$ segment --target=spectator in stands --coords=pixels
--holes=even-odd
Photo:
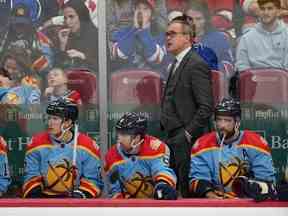
[[[17,7],[13,8],[12,15],[10,22],[6,29],[2,33],[0,37],[1,42],[0,47],[0,56],[2,57],[5,52],[10,49],[25,49],[27,54],[32,61],[30,69],[36,72],[45,72],[52,65],[53,61],[53,54],[51,48],[50,40],[42,33],[37,31],[32,25],[31,19],[29,15],[29,8],[22,4],[19,4]]]
[[[1,96],[1,103],[14,104],[36,104],[40,103],[40,82],[35,75],[31,75],[30,68],[31,64],[31,60],[26,52],[26,49],[14,48],[5,53],[3,58],[2,67],[2,76],[6,77],[5,87],[7,90],[7,94]],[[4,83],[4,79],[2,82]]]
[[[0,68],[0,102],[2,99],[7,93],[10,87],[10,77],[8,71],[7,72],[4,68]]]
[[[20,80],[20,81],[23,85],[27,85],[32,87],[41,89],[41,83],[40,78],[35,72],[34,74],[31,68],[31,61],[30,56],[26,49],[22,48],[15,48],[15,47],[11,49],[4,53],[2,60],[2,65],[3,69],[7,71],[12,80]]]
[[[40,96],[41,94],[40,89],[29,84],[28,86],[26,83],[21,82],[22,77],[18,78],[14,78],[10,77],[9,73],[3,69],[1,70],[6,72],[5,73],[1,72],[1,78],[2,86],[3,86],[7,89],[6,93],[2,95],[0,103],[5,104],[19,105],[26,104],[24,105],[39,104],[40,102]],[[4,80],[2,79],[5,78]]]
[[[116,31],[119,31],[119,29],[130,26],[133,21],[134,12],[135,4],[136,0],[110,0],[106,1],[108,12],[108,30],[109,34],[110,34]],[[154,23],[155,21],[159,27],[164,30],[167,24],[167,21],[166,16],[167,18],[166,0],[157,0],[156,2],[155,0],[154,17],[158,19],[153,20]]]
[[[236,67],[240,72],[248,69],[263,68],[275,68],[284,69],[284,70],[288,68],[288,31],[286,25],[280,20],[278,18],[280,7],[280,0],[257,0],[260,8],[260,21],[253,29],[242,36],[238,45],[236,52]]]
[[[41,26],[38,28],[42,30],[46,28],[50,27],[54,25],[63,25],[64,23],[64,16],[62,15],[58,15],[58,13],[55,14],[55,10],[56,12],[62,8],[64,4],[68,2],[70,0],[55,0],[57,1],[57,5],[54,6],[54,15],[52,16],[50,15],[48,20],[47,18],[44,23],[43,21],[41,25]],[[89,11],[90,17],[95,27],[98,27],[98,23],[97,6],[97,0],[82,0],[84,1],[86,6]],[[47,1],[48,3],[48,0],[44,0],[44,2]],[[48,15],[52,13],[47,13]],[[50,7],[51,9],[51,6]]]
[[[9,185],[10,185],[11,180],[10,178],[8,162],[7,151],[8,146],[7,145],[4,139],[0,135],[0,197],[4,197],[3,196],[7,190]]]
[[[110,0],[106,1],[108,13],[107,19],[108,25],[107,24],[109,34],[110,34],[116,31],[119,31],[119,29],[130,26],[132,21],[133,21],[132,16],[133,18],[133,1],[131,0]]]
[[[240,2],[240,6],[241,4],[243,11],[246,13],[244,14],[251,15],[257,17],[260,15],[260,10],[257,0],[243,0],[241,1]]]
[[[257,0],[242,0],[241,2],[240,0],[240,5],[244,13],[242,14],[245,16],[243,21],[244,21],[242,26],[241,28],[242,34],[244,34],[248,31],[254,28],[257,23],[259,18],[258,18],[260,14],[260,9]]]
[[[33,26],[37,27],[38,26],[42,23],[44,22],[51,17],[56,16],[58,13],[59,8],[58,5],[58,0],[8,0],[6,1],[11,3],[12,9],[19,6],[19,5],[23,5],[29,9],[29,15],[31,19]]]
[[[48,102],[54,101],[60,98],[64,98],[74,103],[79,105],[81,104],[81,100],[79,92],[75,90],[69,90],[68,87],[68,80],[67,76],[64,71],[60,68],[54,68],[48,73],[47,78],[48,86],[46,89],[44,94],[47,99]]]
[[[98,71],[98,32],[96,28],[93,24],[90,18],[88,10],[83,1],[75,0],[70,0],[64,4],[63,8],[64,20],[65,20],[63,28],[58,32],[60,46],[57,51],[56,58],[56,65],[58,66],[62,65],[68,67],[87,67],[91,69],[96,72]]]
[[[232,49],[227,38],[223,32],[220,32],[211,26],[211,19],[209,11],[207,4],[204,0],[199,0],[197,1],[190,1],[185,10],[185,14],[193,19],[195,26],[196,37],[195,40],[195,47],[200,46],[207,47],[215,53],[217,57],[219,66],[218,70],[224,71],[226,67],[225,64],[233,65],[233,60]]]
[[[112,52],[112,56],[116,65],[118,69],[122,67],[126,68],[130,67],[135,68],[142,68],[149,69],[160,70],[162,76],[167,78],[165,73],[166,69],[166,65],[165,62],[166,58],[165,45],[165,38],[163,33],[160,33],[160,29],[156,22],[154,22],[154,10],[156,5],[154,0],[137,0],[135,4],[135,8],[133,16],[133,25],[131,26],[122,28],[117,31],[112,33],[112,39],[113,45]]]
[[[230,98],[225,98],[215,107],[215,121],[216,131],[204,135],[197,140],[192,149],[191,158],[190,179],[190,191],[194,197],[204,197],[214,199],[219,199],[239,197],[249,197],[259,201],[269,198],[276,198],[275,181],[275,171],[272,160],[271,151],[266,141],[262,137],[255,133],[247,130],[243,131],[239,130],[240,125],[241,113],[240,102]]]

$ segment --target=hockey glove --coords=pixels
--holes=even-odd
[[[154,199],[161,200],[176,200],[177,198],[177,193],[175,189],[171,186],[163,182],[156,184],[155,188],[154,189]]]
[[[277,189],[278,195],[278,199],[284,201],[288,201],[288,184],[281,184],[283,185],[278,185]]]
[[[24,198],[45,198],[45,196],[42,192],[42,186],[40,185],[38,186],[37,186],[31,190],[29,192]]]
[[[264,182],[264,181],[251,180],[244,176],[238,176],[233,182],[232,186],[232,190],[236,193],[238,197],[248,197],[252,198],[256,201],[263,201],[267,199],[276,199],[277,195],[277,193],[273,184],[273,183]]]

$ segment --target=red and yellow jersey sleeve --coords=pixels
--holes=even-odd
[[[144,143],[140,151],[140,158],[147,161],[151,167],[152,177],[155,183],[159,182],[161,181],[166,183],[175,188],[176,188],[176,184],[177,180],[176,176],[174,172],[169,166],[170,156],[170,152],[168,147],[165,143],[158,139],[152,136],[145,136]]]
[[[214,151],[212,150],[217,150],[218,147],[217,146],[216,134],[215,132],[211,132],[211,133],[205,135],[196,140],[196,141],[192,148],[191,153],[191,157],[194,157],[201,154],[205,152]]]
[[[0,154],[2,154],[6,155],[7,153],[7,144],[3,137],[0,136]]]
[[[244,133],[241,143],[237,146],[240,147],[247,148],[256,150],[257,151],[262,152],[262,153],[270,155],[271,153],[270,147],[269,146],[266,140],[258,134],[251,131],[245,130]]]
[[[47,132],[42,132],[44,133],[40,133],[32,137],[32,138],[31,142],[27,145],[26,150],[26,155],[38,150],[42,148],[52,147],[52,145],[51,141]]]

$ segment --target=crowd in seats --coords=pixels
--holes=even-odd
[[[206,46],[215,53],[219,67],[215,66],[211,62],[211,69],[225,72],[227,81],[233,74],[234,70],[233,66],[235,62],[233,55],[235,51],[235,36],[233,17],[236,4],[233,0],[223,0],[219,1],[211,0],[196,0],[192,1],[176,0],[156,1],[151,5],[152,13],[151,23],[155,22],[159,29],[150,32],[151,37],[146,37],[141,38],[138,33],[132,36],[136,42],[142,41],[142,47],[138,45],[133,47],[134,42],[125,41],[122,37],[126,30],[131,27],[131,21],[135,22],[139,18],[135,19],[135,2],[128,0],[123,2],[111,0],[107,2],[112,11],[108,21],[110,27],[108,27],[108,35],[113,43],[111,47],[112,60],[116,58],[121,59],[116,63],[116,67],[111,67],[111,71],[136,67],[146,70],[158,71],[162,79],[167,79],[167,66],[171,60],[165,53],[165,39],[163,36],[164,24],[168,20],[163,20],[169,12],[174,11],[189,13],[188,8],[196,10],[201,12],[205,23],[210,28],[205,30],[204,36],[196,36],[197,47]],[[39,7],[43,9],[44,1],[39,1],[39,5],[34,4],[32,0],[30,5],[23,0],[25,7],[22,15],[16,3],[12,11],[12,21],[17,23],[21,21],[30,22],[37,27],[36,32],[42,44],[37,51],[37,55],[32,55],[32,63],[34,71],[29,72],[35,74],[48,73],[58,61],[59,64],[68,64],[72,63],[72,66],[77,68],[82,62],[83,58],[89,62],[89,59],[98,60],[97,54],[90,52],[92,49],[96,50],[98,46],[93,48],[90,46],[97,43],[98,37],[93,37],[93,41],[88,37],[80,41],[75,40],[76,34],[73,36],[72,30],[66,42],[61,37],[63,29],[63,24],[68,25],[64,20],[62,15],[62,22],[57,22],[57,19],[51,19],[57,16],[62,9],[64,4],[68,7],[74,8],[76,14],[80,15],[80,23],[87,20],[87,16],[83,17],[81,12],[85,8],[76,8],[75,5],[80,6],[72,1],[68,4],[69,1],[50,1],[51,5],[55,10],[50,17],[39,12]],[[255,4],[255,0],[243,0],[238,2],[248,21],[249,28],[257,21],[256,17],[260,11]],[[97,7],[97,0],[85,1],[87,9],[95,11]],[[39,80],[41,83],[40,90],[46,89],[45,83],[46,75]],[[201,11],[200,7],[194,7],[194,5],[201,5],[201,2],[207,3],[207,8]],[[97,67],[98,63],[93,66],[94,71],[98,71]],[[144,61],[140,60],[141,53],[144,54]],[[48,20],[52,22],[44,24],[43,20]],[[148,43],[148,41],[154,41],[154,46]],[[27,14],[31,15],[31,20],[27,19]],[[42,20],[43,25],[39,25],[39,20]],[[129,61],[129,67],[124,61]],[[209,56],[207,62],[212,61]],[[92,28],[89,23],[89,32]],[[96,29],[93,35],[98,34]],[[63,58],[69,60],[64,62]],[[83,34],[83,29],[79,29]],[[94,24],[98,22],[93,20]],[[85,40],[85,47],[83,44]]]
[[[68,1],[49,1],[49,7],[43,7],[48,1],[31,1],[30,5],[25,1],[22,2],[25,7],[19,7],[18,3],[21,1],[14,1],[11,19],[10,23],[33,24],[33,37],[34,41],[40,41],[40,46],[27,51],[30,51],[26,53],[37,53],[29,57],[32,65],[33,70],[29,71],[29,74],[40,74],[41,78],[36,77],[36,81],[31,81],[32,84],[43,85],[46,77],[41,75],[42,73],[47,74],[57,61],[63,64],[62,58],[66,52],[65,56],[69,58],[73,63],[82,61],[83,55],[89,59],[90,51],[85,51],[80,41],[77,46],[71,45],[73,39],[68,39],[65,49],[58,49],[64,45],[62,37],[62,46],[58,33],[63,31],[63,24],[68,25],[64,22],[63,15],[59,22],[53,18],[57,16],[62,9],[63,5],[68,3]],[[244,17],[244,28],[251,29],[257,21],[258,23],[259,7],[256,0],[242,0],[238,3],[231,0],[223,0],[219,1],[211,0],[206,0],[207,6],[207,12],[201,11],[207,25],[211,21],[212,30],[207,30],[206,35],[212,32],[217,34],[213,34],[209,40],[204,36],[196,38],[196,42],[211,48],[216,54],[220,68],[211,67],[211,69],[219,70],[224,72],[227,80],[233,75],[235,62],[233,58],[234,50],[236,45],[233,18],[237,5],[242,10]],[[123,63],[128,58],[132,64],[139,60],[129,48],[132,43],[123,43],[122,37],[116,39],[112,37],[131,25],[131,19],[135,21],[135,4],[129,0],[123,2],[111,0],[107,2],[112,11],[108,20],[109,26],[113,26],[113,28],[108,27],[108,33],[112,38],[113,45],[112,50],[116,57],[122,57],[121,61],[116,64],[124,69],[128,65]],[[162,73],[167,69],[170,59],[165,57],[165,49],[163,35],[161,31],[164,27],[160,25],[160,29],[154,32],[149,33],[154,37],[143,37],[142,41],[144,45],[139,50],[139,46],[134,47],[139,53],[144,52],[145,61],[137,65],[138,68],[143,66],[144,70],[162,71],[161,72],[161,79],[167,79],[167,74]],[[160,23],[163,24],[168,21],[164,19],[170,11],[187,12],[196,4],[201,4],[201,0],[188,1],[180,0],[167,0],[165,1],[155,1],[152,5],[153,16],[151,22],[155,22],[159,24],[158,20],[161,19]],[[19,45],[19,39],[12,40],[13,38],[8,35],[8,39],[1,43],[3,49]],[[97,0],[85,1],[88,12],[95,11],[97,7]],[[155,43],[153,47],[146,46],[147,39],[157,41],[154,33],[160,33],[160,38],[159,43]],[[83,17],[80,8],[74,8],[77,15],[81,15],[80,23],[87,19],[87,16]],[[98,44],[96,43],[88,42],[89,36],[86,42],[85,49],[92,49],[90,44]],[[286,1],[281,1],[282,10],[281,13],[287,8]],[[96,61],[98,54],[94,53],[92,59]],[[53,13],[48,16],[48,11],[54,7]],[[1,5],[1,9],[7,9],[8,5]],[[135,40],[139,40],[139,35],[135,35]],[[40,86],[40,90],[44,90],[46,86]],[[224,52],[219,48],[222,43]],[[98,41],[97,37],[93,37],[93,41]],[[1,57],[5,56],[5,52],[1,52]],[[69,3],[70,7],[74,7],[73,3]],[[47,25],[46,20],[52,21]],[[127,46],[129,51],[126,57]],[[94,19],[93,24],[98,23]],[[5,30],[12,30],[9,27]],[[221,39],[215,42],[216,38]],[[75,86],[68,84],[75,89]],[[212,17],[206,16],[208,13]],[[30,15],[30,20],[26,16]],[[246,30],[242,30],[244,35]],[[40,25],[40,19],[43,25]],[[110,25],[113,21],[114,25]],[[94,47],[95,50],[99,48]],[[82,47],[84,51],[81,51]],[[80,52],[74,52],[75,50]]]
[[[132,68],[151,69],[159,71],[162,75],[162,77],[165,77],[168,59],[167,53],[165,50],[165,40],[164,29],[162,29],[156,18],[157,12],[157,5],[156,1],[137,1],[133,5],[133,12],[132,16],[133,18],[129,24],[114,30],[110,33],[111,53],[113,65],[116,65],[115,70],[125,69],[129,67]]]

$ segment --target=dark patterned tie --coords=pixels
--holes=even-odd
[[[171,65],[169,71],[171,74],[171,76],[173,76],[175,72],[175,70],[177,63],[177,59],[175,59]]]

